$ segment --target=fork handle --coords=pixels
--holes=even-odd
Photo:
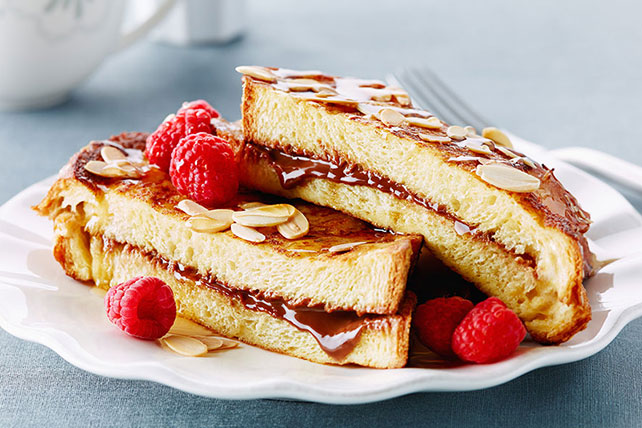
[[[634,191],[642,196],[642,167],[636,165],[603,152],[597,150],[581,147],[569,147],[550,151],[549,153],[555,157],[568,162],[596,172],[616,183]]]

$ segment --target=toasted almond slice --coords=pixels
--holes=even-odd
[[[447,133],[448,137],[449,137],[456,140],[462,140],[466,138],[467,134],[467,133],[466,129],[460,126],[455,125],[453,126],[449,126],[447,129]]]
[[[320,97],[318,93],[314,95],[309,95],[306,93],[302,94],[297,97],[304,100],[330,104],[344,105],[347,106],[356,107],[359,103],[355,100],[353,100],[335,96],[329,96],[327,97],[321,96]]]
[[[504,147],[513,148],[512,143],[508,136],[500,130],[494,127],[488,127],[483,129],[482,136],[491,140],[495,143]]]
[[[385,91],[386,90],[382,90],[376,92],[371,95],[371,99],[375,101],[384,102],[388,102],[392,100],[392,93]]]
[[[248,211],[238,211],[234,213],[232,217],[235,224],[237,224],[249,227],[265,227],[276,226],[287,222],[289,217],[285,216],[275,216],[257,215],[252,213],[252,210]]]
[[[101,156],[105,162],[110,162],[118,160],[126,159],[127,157],[123,152],[112,146],[106,145],[101,148]]]
[[[324,98],[330,97],[338,95],[338,93],[333,89],[329,87],[321,87],[320,89],[316,91],[316,93],[317,97]]]
[[[90,290],[92,293],[97,295],[100,297],[104,298],[107,293],[107,291],[101,288],[96,286],[92,286]]]
[[[447,137],[434,135],[425,133],[420,133],[419,136],[422,140],[430,142],[439,143],[447,143],[451,142],[451,138]]]
[[[433,116],[433,117],[428,118],[410,117],[406,117],[406,122],[412,125],[424,128],[433,129],[439,129],[443,126],[441,122],[438,118]]]
[[[209,351],[216,350],[220,348],[224,345],[223,341],[217,337],[211,336],[207,336],[203,337],[198,337],[197,339],[204,343],[207,347],[208,352]]]
[[[97,175],[101,175],[102,172],[107,165],[107,163],[102,161],[97,161],[93,160],[88,162],[84,165],[85,170],[86,170],[91,173]]]
[[[128,178],[137,178],[141,177],[142,173],[141,172],[136,166],[131,163],[127,162],[117,166]]]
[[[357,242],[352,242],[341,244],[336,245],[329,248],[328,251],[332,253],[337,253],[349,251],[358,246],[367,243],[366,241],[361,241]]]
[[[400,113],[395,110],[388,108],[384,108],[378,111],[378,117],[382,123],[388,126],[397,126],[405,122],[405,117]]]
[[[207,353],[208,349],[207,345],[201,341],[192,337],[174,335],[170,335],[160,339],[162,343],[173,351],[181,355],[192,357],[196,357],[204,355]]]
[[[263,242],[266,236],[261,233],[250,227],[245,226],[234,222],[231,226],[231,230],[233,234],[240,238],[251,242],[258,243]]]
[[[520,157],[514,152],[508,148],[505,147],[500,145],[496,145],[495,148],[498,151],[511,158],[512,159]]]
[[[536,168],[536,166],[534,162],[530,159],[527,157],[523,157],[519,159],[523,162],[523,163],[531,168]]]
[[[308,233],[309,229],[309,223],[306,217],[299,210],[295,210],[295,212],[290,218],[287,222],[278,225],[277,229],[280,234],[287,239],[291,239],[291,240],[300,238],[304,236]]]
[[[411,100],[408,94],[396,93],[394,94],[393,95],[394,99],[400,104],[404,106],[407,106],[411,104]]]
[[[256,201],[258,202],[249,202],[239,205],[240,208],[247,210],[254,208],[255,208],[267,205],[266,204]]]
[[[478,135],[476,129],[472,126],[465,126],[464,129],[465,129],[467,133],[467,137],[477,137]]]
[[[188,219],[187,224],[189,228],[197,232],[206,233],[214,233],[226,230],[232,225],[232,221],[224,221],[218,220],[211,218],[204,214],[200,214],[202,215],[193,216]]]
[[[206,211],[203,215],[214,220],[222,222],[231,224],[234,220],[232,219],[234,211],[230,209],[216,209],[212,210]]]
[[[176,206],[176,208],[182,211],[191,216],[194,216],[207,213],[208,209],[197,203],[189,199],[184,199],[179,202]]]
[[[247,209],[246,213],[250,213],[253,215],[262,215],[272,217],[289,217],[293,215],[296,211],[295,207],[289,204],[275,204],[273,205],[268,205],[258,206],[253,208]]]
[[[168,333],[172,335],[195,336],[210,336],[213,334],[212,331],[203,326],[183,317],[176,317],[174,323]]]
[[[475,153],[487,155],[492,155],[492,151],[489,146],[485,144],[479,139],[467,139],[460,145],[462,145],[471,151]]]
[[[540,180],[518,169],[508,165],[500,163],[492,163],[484,165],[478,165],[475,172],[486,182],[499,188],[514,192],[521,193],[531,192],[538,189],[540,185]]]
[[[264,67],[256,66],[239,66],[234,69],[240,73],[254,78],[260,80],[272,83],[277,81],[277,79],[273,72],[268,69]]]

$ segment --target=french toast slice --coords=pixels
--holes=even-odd
[[[592,315],[582,280],[593,273],[592,258],[584,234],[590,226],[590,217],[555,177],[553,171],[508,148],[460,127],[450,127],[427,112],[413,107],[407,94],[399,88],[392,88],[379,81],[334,77],[315,71],[304,72],[262,67],[243,67],[242,126],[245,140],[237,149],[244,184],[259,190],[334,208],[389,230],[423,235],[427,248],[450,267],[487,294],[501,298],[522,319],[533,338],[542,343],[562,343],[587,326]]]
[[[120,243],[100,235],[90,233],[84,222],[85,218],[65,209],[54,216],[54,255],[69,276],[82,281],[93,281],[96,286],[106,289],[138,276],[153,276],[162,280],[172,288],[179,315],[204,325],[221,335],[269,350],[324,364],[355,364],[376,368],[396,368],[405,366],[408,354],[410,319],[416,301],[411,292],[404,298],[396,314],[358,316],[353,312],[328,313],[308,308],[290,308],[281,300],[269,300],[259,294],[236,292],[191,269],[130,244]],[[262,310],[253,308],[258,303],[262,304]],[[278,309],[286,309],[282,315]]]
[[[37,209],[41,214],[54,218],[62,211],[70,211],[84,217],[87,231],[93,235],[136,246],[146,251],[154,251],[164,258],[195,268],[201,275],[213,275],[220,281],[241,289],[259,292],[268,297],[278,297],[295,306],[305,305],[329,311],[344,310],[364,314],[395,314],[403,298],[408,273],[422,244],[419,235],[398,235],[377,230],[361,221],[327,208],[314,206],[301,201],[292,204],[307,217],[311,231],[301,239],[287,240],[273,228],[259,228],[267,236],[264,242],[257,244],[240,239],[231,232],[203,233],[193,231],[187,224],[189,216],[176,207],[185,198],[176,191],[166,173],[154,168],[138,180],[103,178],[87,172],[83,166],[91,160],[99,159],[102,146],[124,147],[132,153],[144,147],[145,134],[124,134],[109,141],[92,142],[72,158]],[[234,210],[248,201],[278,202],[274,197],[242,190],[229,205]],[[344,252],[331,252],[334,246],[354,243],[359,245]]]

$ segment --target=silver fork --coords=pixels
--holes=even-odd
[[[406,89],[416,105],[430,111],[447,123],[474,126],[478,131],[494,124],[476,111],[451,89],[430,68],[424,67],[416,68],[406,68],[399,70],[387,78],[389,83]],[[576,165],[588,171],[596,173],[613,182],[618,184],[631,191],[639,198],[642,194],[642,167],[633,164],[600,151],[583,147],[567,147],[549,151],[547,154]]]

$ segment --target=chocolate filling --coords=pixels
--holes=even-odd
[[[508,249],[502,244],[494,240],[492,233],[482,232],[465,223],[447,211],[445,207],[421,197],[411,191],[404,185],[393,181],[372,171],[366,170],[357,165],[345,163],[341,161],[335,162],[282,152],[282,151],[250,143],[246,144],[245,154],[251,156],[258,156],[266,159],[277,173],[282,187],[286,189],[292,189],[306,179],[315,178],[321,178],[344,184],[366,186],[374,188],[403,200],[408,200],[418,204],[454,222],[455,229],[459,235],[469,233],[472,237],[488,242],[492,242],[518,257],[520,261],[532,268],[536,268],[536,261],[534,257],[528,254],[518,254]]]
[[[326,312],[321,309],[315,308],[294,306],[287,304],[283,299],[263,297],[259,292],[236,289],[217,280],[211,276],[205,276],[199,273],[193,268],[184,266],[179,263],[168,260],[155,253],[145,251],[135,246],[127,244],[127,248],[131,251],[137,251],[152,262],[173,273],[177,280],[184,281],[191,281],[198,286],[206,287],[242,304],[247,309],[266,313],[276,318],[284,320],[299,330],[310,333],[328,355],[338,361],[342,361],[354,348],[365,326],[373,321],[386,317],[382,315],[370,315],[358,316],[355,312],[345,311]]]

